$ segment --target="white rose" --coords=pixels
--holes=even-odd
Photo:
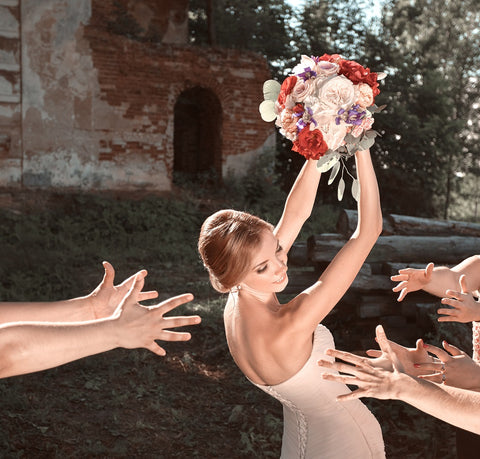
[[[338,73],[339,65],[333,62],[323,61],[319,61],[319,62],[315,64],[315,69],[318,78],[323,79],[336,74]]]
[[[328,146],[332,150],[337,150],[343,143],[345,137],[347,133],[347,126],[342,122],[339,126],[335,122],[335,118],[331,118],[330,122],[318,126],[323,134],[324,139]]]
[[[311,79],[304,81],[300,78],[298,78],[296,83],[291,93],[291,95],[295,102],[303,102],[305,98],[311,94],[315,91],[315,87],[314,80]]]
[[[337,111],[341,108],[347,109],[354,103],[355,97],[354,85],[349,79],[342,75],[327,80],[319,84],[317,96],[318,96],[319,102],[322,105],[327,109],[329,108]]]
[[[298,75],[304,72],[306,68],[310,68],[311,70],[315,70],[316,62],[310,57],[302,54],[300,64],[298,64],[294,67],[292,71],[294,75]]]

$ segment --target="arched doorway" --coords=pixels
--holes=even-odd
[[[174,181],[181,177],[195,180],[207,176],[212,179],[217,180],[221,178],[221,143],[222,121],[222,109],[218,97],[210,90],[199,87],[194,87],[181,93],[176,102],[174,109]]]

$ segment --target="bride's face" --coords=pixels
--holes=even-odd
[[[253,256],[250,270],[241,283],[246,286],[260,292],[280,292],[285,288],[288,282],[287,269],[287,256],[280,244],[278,240],[274,235],[272,231],[263,231],[260,243]]]

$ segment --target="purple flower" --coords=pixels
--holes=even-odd
[[[304,108],[303,112],[299,111],[293,114],[293,116],[300,118],[297,122],[296,124],[298,131],[302,130],[303,129],[307,126],[312,123],[316,126],[317,126],[317,122],[313,119],[313,110],[309,107],[304,107]]]
[[[297,76],[303,79],[305,81],[318,75],[317,74],[317,73],[309,67],[305,67],[307,68],[304,68],[304,72],[302,72]]]

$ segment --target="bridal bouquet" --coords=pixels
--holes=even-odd
[[[378,81],[385,77],[385,73],[375,73],[355,62],[344,59],[338,54],[331,55],[325,54],[320,57],[310,57],[303,55],[300,63],[293,70],[293,74],[287,77],[281,85],[275,80],[267,80],[263,85],[264,99],[259,108],[262,119],[268,122],[275,121],[280,129],[280,133],[293,142],[292,150],[297,152],[309,159],[318,159],[317,167],[322,173],[331,169],[329,185],[335,180],[342,163],[343,167],[338,190],[338,200],[342,199],[345,187],[343,176],[343,170],[347,170],[343,161],[359,150],[365,150],[372,146],[378,133],[372,127],[374,121],[373,114],[385,108],[375,106],[375,97],[380,93]],[[358,200],[358,182],[354,178],[352,188],[352,195]]]

